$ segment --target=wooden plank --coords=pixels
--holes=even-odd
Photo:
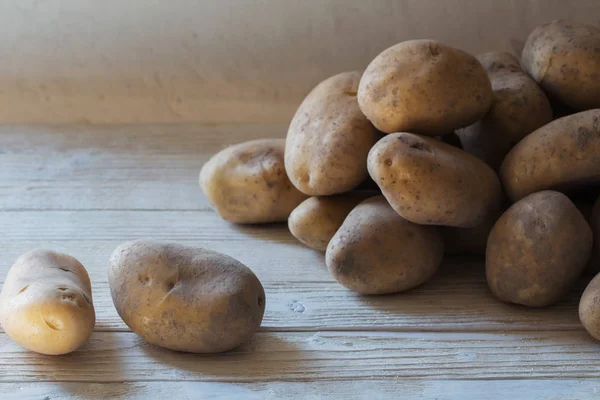
[[[239,259],[255,271],[265,286],[267,298],[266,312],[261,329],[271,331],[281,330],[292,331],[337,330],[441,331],[536,330],[582,330],[577,313],[577,305],[588,278],[582,279],[567,298],[554,307],[539,309],[532,309],[504,304],[492,297],[485,282],[482,261],[478,259],[465,259],[449,260],[431,282],[410,292],[391,296],[360,296],[337,284],[330,276],[324,264],[323,255],[299,245],[264,241],[229,241],[218,240],[201,242],[181,241],[193,245],[202,245],[231,255]],[[92,279],[98,331],[124,331],[128,330],[117,314],[111,301],[106,275],[106,262],[118,242],[91,242],[69,241],[32,242],[0,243],[0,283],[9,267],[19,255],[32,248],[46,247],[73,254],[86,265]]]
[[[0,383],[0,389],[5,400],[59,400],[63,399],[82,400],[95,399],[138,400],[166,399],[174,396],[178,400],[327,400],[335,399],[356,400],[385,400],[401,396],[412,399],[469,400],[523,399],[532,400],[577,400],[597,397],[600,390],[600,383],[595,379],[498,380],[485,381],[467,380],[370,380],[298,382],[234,383],[202,382],[131,382],[97,383],[66,382],[54,383],[39,382],[27,383]]]
[[[288,127],[280,125],[211,126],[191,125],[167,125],[104,127],[81,126],[50,127],[0,126],[0,161],[3,167],[0,171],[0,209],[11,210],[36,209],[42,210],[97,209],[139,209],[208,210],[210,206],[198,184],[199,169],[209,157],[228,145],[252,139],[268,137],[284,137]]]
[[[21,349],[4,335],[0,335],[0,382],[63,381],[103,382],[158,381],[257,382],[298,380],[305,381],[404,379],[532,379],[561,378],[570,379],[591,378],[600,379],[600,345],[583,332],[532,332],[499,334],[485,333],[407,333],[377,332],[259,333],[248,343],[237,350],[225,354],[211,355],[199,355],[176,353],[147,344],[133,333],[98,332],[93,334],[89,342],[77,352],[63,357],[41,356]]]

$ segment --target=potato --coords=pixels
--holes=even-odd
[[[498,208],[502,198],[500,182],[492,169],[479,159],[459,149],[435,139],[408,133],[395,133],[382,138],[372,149],[368,158],[368,168],[370,175],[380,187],[383,194],[392,206],[403,218],[418,224],[437,225],[471,228],[483,223],[489,214]]]
[[[265,307],[265,294],[261,283],[251,270],[233,258],[213,251],[178,244],[144,240],[123,243],[114,251],[109,262],[108,280],[114,305],[123,321],[137,334],[152,344],[172,350],[196,353],[212,353],[226,351],[237,347],[250,339],[261,324]]]
[[[329,243],[326,253],[326,264],[333,277],[342,285],[361,294],[382,294],[400,292],[413,288],[427,281],[435,274],[443,259],[444,245],[435,227],[420,226],[403,219],[393,210],[381,195],[366,200],[354,208]]]
[[[531,78],[522,70],[516,57],[508,53],[495,52],[482,54],[478,58],[488,71],[495,97],[494,104],[488,113],[479,121],[457,132],[465,151],[476,156],[491,166],[494,170],[498,170],[505,156],[523,137],[544,125],[552,121],[553,113],[550,103],[545,94]]]
[[[542,191],[530,195],[512,205],[500,218],[494,226],[489,236],[486,253],[486,275],[488,284],[493,294],[502,301],[533,307],[542,307],[554,304],[566,295],[573,284],[582,273],[590,256],[592,247],[592,231],[582,215],[572,202],[564,194],[554,191]]]
[[[579,303],[579,317],[585,329],[591,336],[597,340],[600,340],[600,274],[593,278],[584,291]]]
[[[529,73],[541,86],[548,93],[562,103],[576,110],[586,110],[600,107],[600,28],[594,26],[582,24],[569,20],[557,20],[537,27],[529,36],[525,45],[522,56],[524,66]]]
[[[491,84],[485,70],[475,57],[465,52],[432,40],[413,40],[400,43],[385,50],[370,63],[362,76],[358,90],[358,102],[362,111],[373,124],[381,131],[391,133],[402,131],[433,136],[443,135],[456,129],[470,125],[479,120],[486,114],[492,105],[493,95]]]
[[[322,196],[347,192],[361,184],[367,176],[366,159],[370,149],[380,137],[379,133],[362,113],[359,108],[356,96],[361,72],[345,72],[329,78],[317,85],[308,95],[298,109],[290,124],[286,140],[285,159],[285,167],[291,181],[301,192],[313,196]]]
[[[8,336],[22,347],[35,352],[50,355],[59,355],[73,352],[86,342],[92,333],[95,323],[95,313],[92,301],[92,292],[90,280],[87,272],[81,263],[71,256],[47,250],[33,250],[21,256],[9,270],[0,297],[0,323]]]
[[[325,251],[329,242],[336,232],[340,227],[347,216],[354,207],[368,197],[376,195],[378,192],[357,192],[349,194],[326,197],[312,197],[306,200],[297,207],[290,215],[288,222],[288,226],[290,231],[294,237],[307,246],[320,251]]]
[[[296,189],[289,180],[284,167],[284,157],[285,139],[261,139],[242,143],[228,147],[218,153],[205,163],[200,172],[200,185],[216,211],[223,219],[235,223],[243,224],[281,222],[286,221],[291,211],[307,197]]]
[[[579,113],[556,120],[540,128],[527,136],[510,151],[503,162],[500,169],[500,175],[507,193],[512,200],[516,201],[532,193],[542,190],[549,189],[560,190],[573,189],[600,182],[600,109]]]

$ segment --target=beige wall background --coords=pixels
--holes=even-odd
[[[0,122],[71,123],[201,122],[205,123],[238,122],[287,122],[306,93],[323,78],[345,70],[362,69],[382,50],[402,40],[418,38],[435,38],[474,53],[493,50],[511,50],[520,47],[527,35],[538,23],[567,16],[587,23],[600,24],[600,0],[200,0],[196,1],[174,0],[4,0],[0,5]]]

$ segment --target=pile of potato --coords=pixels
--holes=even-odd
[[[294,114],[285,140],[267,139],[238,144],[219,152],[202,167],[199,183],[216,210],[224,219],[236,223],[287,222],[291,233],[305,245],[324,252],[327,267],[337,282],[361,294],[398,293],[415,287],[431,279],[447,254],[485,254],[486,279],[492,293],[501,301],[535,307],[550,306],[564,297],[584,271],[600,272],[600,200],[593,206],[600,180],[600,28],[560,19],[537,27],[528,38],[520,60],[509,53],[486,53],[476,57],[433,40],[404,41],[383,51],[361,72],[344,72],[324,80],[311,91]],[[587,331],[600,340],[600,275],[592,281],[581,299],[580,316]]]

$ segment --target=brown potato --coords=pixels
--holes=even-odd
[[[218,214],[224,219],[231,222],[241,224],[282,222],[286,221],[291,211],[307,197],[296,189],[291,183],[286,174],[284,166],[284,155],[285,139],[262,139],[242,143],[228,147],[216,154],[204,164],[200,173],[200,185]]]
[[[358,102],[362,111],[379,130],[388,133],[403,131],[432,136],[443,135],[456,129],[467,126],[481,119],[492,106],[493,96],[491,85],[486,72],[476,58],[465,52],[432,40],[413,40],[400,43],[385,50],[370,63],[362,76],[358,90]]]
[[[590,256],[592,247],[592,231],[582,215],[572,202],[564,194],[554,191],[542,191],[530,195],[514,204],[500,217],[489,235],[486,254],[486,275],[488,284],[493,294],[502,301],[533,307],[542,307],[552,305],[565,296],[573,284],[582,273]]]
[[[479,122],[457,131],[464,150],[476,156],[491,166],[494,170],[498,170],[506,154],[525,136],[542,126],[552,121],[553,112],[549,101],[544,93],[532,79],[520,68],[518,59],[509,53],[483,53],[478,58],[488,71],[495,97],[494,104],[488,113]]]
[[[505,189],[511,200],[516,201],[532,193],[547,189],[561,190],[572,189],[600,182],[600,109],[579,113],[556,120],[540,128],[527,136],[509,152],[502,164],[500,174]]]
[[[382,294],[400,292],[413,288],[429,280],[435,273],[442,262],[444,249],[443,242],[434,227],[421,226],[405,220],[396,213],[381,195],[366,200],[353,209],[328,245],[326,253],[326,263],[331,274],[342,285],[361,294]]]
[[[213,251],[178,244],[143,240],[123,243],[114,251],[109,262],[108,280],[114,305],[121,318],[134,332],[152,344],[172,350],[196,353],[213,353],[231,350],[249,340],[260,326],[265,308],[265,293],[261,283],[251,270],[235,259]]]
[[[579,318],[587,332],[596,340],[600,340],[600,274],[594,277],[588,285],[583,293],[579,303]]]
[[[0,323],[6,334],[19,345],[34,352],[50,355],[59,355],[73,352],[86,342],[92,333],[95,325],[95,313],[92,301],[92,291],[89,276],[81,263],[71,256],[47,250],[35,250],[22,255],[9,270],[0,297]]]
[[[369,173],[381,189],[383,194],[395,210],[404,218],[414,223],[471,228],[483,223],[490,213],[497,209],[502,199],[501,185],[494,171],[482,161],[459,149],[435,139],[407,133],[395,133],[382,138],[372,149],[368,158]]]
[[[366,160],[369,150],[381,135],[360,111],[356,97],[359,81],[361,76],[361,72],[345,72],[326,79],[314,88],[303,101],[292,120],[287,134],[285,154],[285,167],[292,183],[302,192],[312,196],[324,196],[350,191],[362,183],[367,176]]]
[[[294,237],[307,246],[320,251],[325,251],[329,242],[340,227],[347,216],[355,206],[368,197],[375,196],[378,192],[357,192],[349,194],[326,197],[311,197],[300,204],[290,215],[288,222],[288,226],[290,231]]]
[[[524,66],[529,73],[543,89],[560,102],[576,110],[586,110],[600,107],[600,28],[589,25],[581,24],[571,20],[558,20],[538,26],[530,35],[524,47],[522,57]]]

